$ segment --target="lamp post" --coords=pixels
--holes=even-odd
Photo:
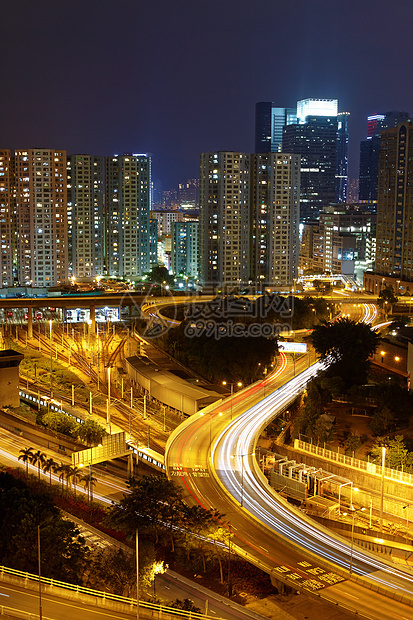
[[[384,495],[384,479],[385,461],[386,447],[382,445],[382,467],[381,488],[381,495],[380,516],[380,533],[384,532],[383,531],[383,517]]]
[[[408,504],[404,506],[403,505],[403,509],[406,509],[407,507],[407,525],[406,527],[407,531],[407,535],[408,537],[409,523],[409,509],[410,505]]]
[[[42,603],[41,582],[41,557],[40,536],[40,525],[38,525],[37,528],[37,532],[38,554],[38,569],[39,601],[39,620],[42,620]]]
[[[211,412],[207,414],[209,418],[209,449],[211,453],[211,457],[212,455],[212,412]],[[202,410],[200,413],[200,416],[204,416],[205,414]],[[219,412],[218,415],[221,416],[222,416],[222,412]]]
[[[234,385],[237,385],[238,388],[242,387],[242,382],[232,382],[228,384],[230,385],[230,389],[231,409],[231,421],[232,419],[233,402],[232,402],[234,391]],[[228,383],[227,381],[222,381],[222,385],[226,386]]]
[[[228,549],[228,596],[231,597],[232,595],[231,575],[230,568],[231,548],[231,525],[228,525],[229,532]]]
[[[138,529],[136,529],[135,537],[136,541],[136,575],[137,595],[137,620],[139,620],[139,566],[138,549],[139,545],[138,541],[139,541],[138,533]]]
[[[108,387],[107,408],[107,418],[106,422],[109,429],[109,434],[111,434],[111,428],[110,411],[111,385],[111,367],[109,364],[107,368],[108,372]]]
[[[351,575],[353,568],[353,556],[354,538],[354,534],[355,516],[356,512],[363,511],[365,511],[365,507],[362,507],[358,509],[353,508],[355,507],[350,507],[350,509],[352,513],[352,519],[351,540],[351,547],[350,560],[349,571]],[[347,515],[347,512],[342,514]]]
[[[52,375],[53,369],[53,365],[52,344],[52,321],[50,318],[49,322],[50,326],[50,397],[52,400],[53,396],[53,373]]]
[[[240,503],[241,507],[243,507],[244,495],[244,457],[253,456],[255,455],[255,452],[249,452],[251,453],[246,453],[238,455],[236,454],[231,456],[233,458],[237,456],[241,458],[241,499]]]

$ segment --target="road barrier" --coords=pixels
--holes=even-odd
[[[67,583],[45,577],[41,577],[41,583],[43,587],[48,587],[58,590],[48,593],[63,597],[71,598],[70,594],[89,596],[89,603],[102,606],[108,603],[116,603],[124,606],[124,613],[130,612],[137,604],[136,599],[117,595],[112,593],[92,589],[77,585]],[[200,613],[186,611],[139,600],[139,607],[140,617],[154,619],[154,612],[158,613],[158,620],[176,620],[176,618],[190,618],[196,620],[223,620],[216,616],[210,616]],[[31,589],[38,589],[39,580],[39,576],[0,565],[0,579],[11,582],[16,583],[21,580],[26,581],[25,585]],[[36,619],[38,615],[31,613],[24,612],[29,620]],[[18,610],[19,618],[22,618],[22,612]],[[86,605],[88,601],[83,600]],[[0,609],[9,609],[5,607],[1,608]],[[44,620],[48,620],[44,615]]]

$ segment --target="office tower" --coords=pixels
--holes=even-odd
[[[366,140],[361,141],[360,146],[359,181],[359,200],[370,202],[377,201],[378,173],[379,169],[380,137],[383,130],[398,126],[399,123],[405,122],[409,117],[409,113],[405,112],[391,111],[383,114],[376,114],[369,116],[367,120],[368,130],[368,136]]]
[[[149,252],[150,268],[158,264],[158,221],[155,219],[151,219],[149,223]]]
[[[176,275],[180,274],[194,278],[198,278],[198,255],[199,257],[198,246],[199,223],[191,221],[189,222],[173,222],[171,226],[171,270]]]
[[[377,244],[375,273],[384,276],[390,276],[400,280],[413,281],[413,195],[411,191],[413,184],[413,124],[408,120],[394,128],[386,130],[381,133],[381,145],[379,165],[377,216]]]
[[[17,243],[17,275],[19,284],[47,287],[64,283],[68,280],[67,198],[66,155],[65,151],[40,148],[40,149],[16,150],[15,155],[16,219]]]
[[[338,116],[338,101],[334,99],[306,99],[297,102],[297,123],[284,126],[283,134],[283,152],[301,154],[301,182],[300,215],[301,220],[306,221],[317,218],[323,207],[335,202],[345,202],[348,170],[348,113],[343,113]]]
[[[253,156],[253,255],[252,278],[260,290],[266,285],[275,286],[291,284],[298,276],[299,232],[300,165],[300,156],[280,153],[266,153]]]
[[[14,240],[14,216],[15,208],[14,185],[13,162],[12,156],[10,150],[0,150],[0,234],[1,240],[0,263],[0,288],[13,286],[14,282],[13,268]]]
[[[104,243],[103,198],[104,193],[103,178],[103,158],[89,155],[79,154],[68,156],[67,161],[67,188],[68,210],[68,248],[69,274],[76,278],[93,278],[104,273]]]
[[[348,144],[349,140],[348,127],[348,121],[350,113],[346,112],[342,112],[337,114],[337,150],[336,173],[336,202],[341,203],[345,203],[347,199],[348,173]]]
[[[256,104],[255,121],[255,153],[282,152],[283,127],[297,122],[297,110],[294,108],[287,108],[277,107],[273,102],[260,102]]]
[[[108,275],[129,278],[137,278],[150,270],[150,263],[149,216],[151,200],[151,158],[147,155],[125,154],[105,158],[105,199],[107,242],[107,250],[106,259]]]
[[[184,210],[197,210],[199,207],[199,179],[189,179],[184,183],[180,183],[178,187],[178,197],[180,208]]]
[[[336,117],[307,117],[306,123],[286,126],[284,130],[283,151],[301,155],[301,184],[300,207],[300,217],[302,221],[306,221],[317,218],[323,207],[335,202],[336,194],[336,174],[337,122]]]
[[[250,241],[251,220],[250,205],[250,178],[251,156],[245,153],[233,152],[209,152],[200,155],[200,269],[202,279],[206,287],[222,287],[228,290],[237,290],[249,281],[251,252]]]

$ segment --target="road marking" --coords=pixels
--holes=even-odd
[[[2,593],[0,593],[0,595],[5,597],[9,597],[9,595]]]
[[[258,547],[263,550],[265,553],[269,553],[269,551],[268,550],[261,546]]]
[[[356,596],[349,593],[343,592],[344,595],[354,598],[358,600],[360,598]]]

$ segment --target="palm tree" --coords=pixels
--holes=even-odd
[[[44,463],[42,468],[44,473],[49,473],[50,479],[49,477],[49,482],[51,486],[51,477],[52,473],[56,473],[58,465],[54,459],[50,457],[50,458],[46,459]]]
[[[92,473],[87,473],[89,474],[84,474],[81,479],[82,480],[80,481],[84,483],[85,492],[86,490],[88,494],[88,501],[93,501],[93,486],[97,483],[97,479],[90,474]]]
[[[32,463],[34,452],[33,454],[33,449],[34,448],[30,447],[29,448],[25,448],[20,450],[20,455],[18,458],[18,460],[24,461],[22,462],[26,464],[26,475],[28,478],[28,463]]]
[[[38,469],[38,477],[40,481],[40,469],[44,464],[46,460],[47,455],[39,450],[33,454],[32,461],[31,461],[35,466],[37,463]]]
[[[67,477],[68,477],[68,481],[70,478],[70,485],[71,487],[73,482],[73,487],[75,498],[76,496],[76,482],[79,481],[81,473],[81,469],[76,466],[73,467],[69,466]]]
[[[63,483],[66,477],[66,481],[67,479],[67,470],[70,466],[63,463],[60,464],[60,465],[56,467],[56,471],[59,475],[59,480],[62,484],[62,495],[63,493]]]

